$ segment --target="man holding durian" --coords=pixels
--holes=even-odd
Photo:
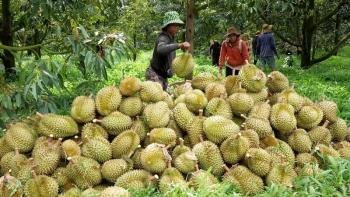
[[[146,71],[146,80],[158,82],[162,85],[164,91],[166,90],[168,85],[168,78],[171,78],[173,76],[174,72],[172,68],[172,63],[176,55],[176,50],[180,48],[186,50],[190,48],[190,43],[186,42],[180,43],[175,43],[175,35],[178,31],[180,26],[185,23],[180,19],[179,14],[175,11],[171,11],[166,13],[163,20],[162,31],[158,36],[156,40],[152,58],[148,67]],[[186,85],[191,85],[188,81]]]

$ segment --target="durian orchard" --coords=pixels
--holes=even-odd
[[[70,116],[39,113],[22,121],[11,123],[0,141],[1,172],[0,185],[0,197],[16,196],[37,197],[89,196],[94,195],[102,197],[117,196],[131,196],[130,190],[153,187],[164,193],[172,187],[190,187],[197,189],[201,183],[207,188],[219,182],[231,184],[246,194],[252,195],[264,192],[264,186],[278,184],[293,190],[293,182],[298,176],[305,177],[314,173],[315,165],[319,166],[317,174],[325,170],[323,156],[347,158],[350,154],[350,130],[345,121],[337,115],[337,104],[324,98],[316,101],[300,96],[282,73],[278,71],[271,72],[268,76],[254,65],[245,65],[237,76],[229,76],[225,78],[204,71],[193,77],[191,87],[187,90],[182,83],[169,84],[175,88],[170,92],[163,91],[160,84],[131,77],[125,78],[118,84],[107,86],[90,95],[82,95],[75,98],[72,104]],[[191,54],[185,53],[174,60],[173,68],[176,75],[180,77],[187,76],[193,70],[194,62]]]

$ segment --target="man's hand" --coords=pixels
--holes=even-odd
[[[221,78],[222,78],[222,67],[219,67],[218,77]]]
[[[180,46],[178,47],[186,49],[190,48],[190,46],[191,46],[189,42],[184,42],[178,45]]]

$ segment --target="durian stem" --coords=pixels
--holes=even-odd
[[[181,138],[179,138],[179,144],[182,149],[184,146],[184,140]]]
[[[241,114],[241,117],[245,118],[243,119],[248,119],[248,117],[243,114]]]
[[[159,178],[157,174],[154,175],[149,177],[149,181],[153,181],[154,179],[158,179]]]
[[[140,116],[136,116],[136,121],[140,121]]]
[[[37,179],[37,175],[35,171],[36,170],[31,170],[32,175],[34,179]]]
[[[85,136],[84,139],[85,140],[87,141],[85,142],[90,142],[90,140],[89,136]]]
[[[239,82],[238,87],[238,89],[242,89],[242,82]]]
[[[203,137],[204,136],[200,135],[198,137],[201,143],[202,142],[204,141],[203,138]]]
[[[199,171],[199,167],[198,164],[195,164],[195,171],[198,172]]]
[[[77,160],[71,157],[69,157],[66,159],[72,163],[72,164],[76,164],[77,162]]]
[[[241,137],[242,134],[240,132],[236,134],[234,134],[234,139],[237,140]]]
[[[321,98],[323,103],[325,100],[325,95],[321,95],[323,96]]]
[[[101,123],[103,121],[98,119],[93,119],[93,122],[96,122]]]
[[[242,125],[244,131],[247,131],[248,129],[247,125],[248,124],[244,123]]]
[[[15,154],[17,155],[21,154],[19,152],[19,150],[16,146],[15,150]]]
[[[203,115],[203,109],[199,109],[199,118],[202,119]]]
[[[28,116],[27,119],[33,121],[31,122],[35,122],[37,121],[33,118]]]
[[[134,151],[129,151],[131,152],[127,155],[130,159],[131,157],[134,153]]]
[[[54,145],[54,147],[59,147],[60,146],[62,142],[62,138],[59,138]]]
[[[43,116],[44,115],[38,112],[36,112],[36,115],[40,117],[41,119]]]
[[[295,82],[294,84],[293,82],[290,88],[290,89],[294,90],[295,86]]]
[[[231,170],[226,166],[228,165],[224,164],[222,166],[226,172],[229,172]]]
[[[54,138],[53,134],[50,134],[48,138],[47,137],[47,142],[51,143],[51,141],[52,143],[54,139],[53,136]]]
[[[314,148],[313,150],[310,151],[312,152],[308,153],[312,156],[315,152]]]
[[[88,99],[92,98],[93,94],[91,93],[88,97]]]
[[[329,120],[326,120],[322,126],[324,128],[326,128],[329,124]]]
[[[167,163],[167,167],[170,168],[172,167],[171,162],[171,160],[168,160]]]

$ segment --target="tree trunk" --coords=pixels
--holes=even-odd
[[[12,22],[10,8],[10,1],[12,0],[2,0],[2,30],[0,38],[3,45],[9,46],[13,46],[13,37],[11,29],[13,27],[11,26]],[[15,70],[11,69],[15,67],[15,60],[14,56],[12,52],[7,50],[4,50],[4,55],[1,55],[0,57],[2,60],[6,70],[5,71],[6,78],[10,77],[11,75],[15,73]]]
[[[187,3],[187,10],[186,27],[186,41],[189,42],[191,46],[189,52],[190,53],[193,55],[194,53],[194,29],[195,11],[195,0],[188,0]],[[190,76],[186,77],[186,79],[192,79],[192,73]]]
[[[306,69],[311,67],[311,58],[312,40],[314,32],[314,28],[315,6],[314,0],[308,0],[306,1],[305,2],[305,7],[303,11],[304,17],[302,28],[302,33],[303,37],[302,41],[302,45],[301,64],[301,68],[302,68]]]

